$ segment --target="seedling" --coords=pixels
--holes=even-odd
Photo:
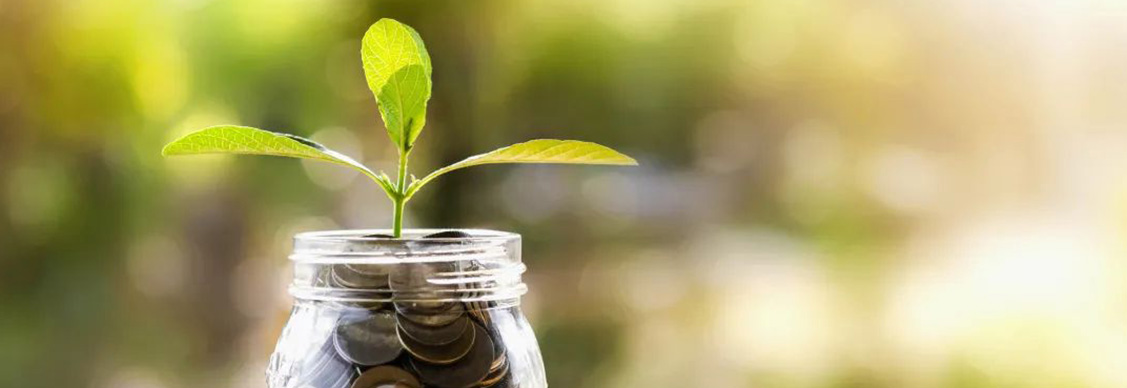
[[[398,150],[397,174],[394,180],[382,171],[378,173],[349,157],[310,140],[289,134],[277,133],[251,127],[232,125],[213,126],[190,133],[163,147],[162,155],[213,154],[217,153],[279,156],[320,160],[354,168],[376,182],[385,192],[393,204],[393,235],[401,238],[403,212],[406,204],[422,187],[442,174],[470,166],[505,163],[529,163],[637,165],[635,160],[610,148],[594,143],[572,140],[538,139],[512,145],[474,156],[438,169],[418,180],[408,172],[408,161],[415,142],[425,125],[427,103],[431,95],[431,61],[421,38],[415,29],[391,19],[381,19],[369,28],[362,41],[361,55],[367,82],[376,99],[380,113],[390,138]]]

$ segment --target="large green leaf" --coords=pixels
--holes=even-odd
[[[316,142],[293,135],[272,132],[245,126],[221,125],[206,128],[186,135],[166,145],[161,152],[164,156],[202,154],[234,154],[267,155],[320,160],[343,165],[356,169],[375,180],[387,189],[385,183],[390,186],[390,181],[376,174],[365,166],[347,156],[331,150]]]
[[[429,55],[419,34],[412,28],[395,20],[385,18],[374,23],[365,34],[362,40],[362,58],[366,77],[371,90],[377,95],[389,78],[401,68],[410,65],[415,64],[422,65],[429,77],[432,68]]]
[[[430,80],[432,69],[430,59],[422,40],[418,33],[410,27],[392,19],[382,19],[370,27],[362,41],[362,58],[367,81],[378,102],[385,125],[393,142],[403,151],[409,150],[425,123],[425,109],[431,93]]]
[[[462,168],[486,164],[517,163],[583,164],[614,165],[638,165],[635,160],[608,147],[589,142],[570,140],[539,139],[504,147],[490,152],[473,156],[448,166],[438,169],[419,180],[412,183],[407,193],[408,198],[425,184],[437,177],[445,173]]]
[[[401,149],[409,151],[425,124],[427,101],[430,95],[431,82],[421,65],[410,65],[402,68],[390,77],[379,94],[379,108],[391,140]]]

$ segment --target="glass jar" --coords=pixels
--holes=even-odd
[[[267,378],[269,388],[444,388],[499,387],[542,388],[547,386],[539,346],[518,304],[527,289],[520,279],[526,267],[521,262],[520,235],[488,230],[441,231],[420,229],[404,231],[402,239],[391,239],[385,230],[350,230],[301,233],[296,236],[294,252],[290,257],[294,265],[294,279],[290,289],[295,305],[268,365]]]

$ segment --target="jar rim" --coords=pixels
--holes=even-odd
[[[426,241],[453,243],[482,243],[487,242],[500,243],[520,239],[520,235],[515,233],[486,229],[469,228],[465,229],[452,228],[448,229],[430,228],[417,228],[415,229],[403,229],[401,234],[405,237],[396,238],[380,237],[374,235],[392,235],[392,229],[346,229],[311,231],[297,233],[294,237],[295,242],[344,242],[379,243],[388,245],[405,244],[412,241],[422,240],[424,236],[436,233],[453,231],[467,233],[470,237],[453,237],[427,238]]]
[[[354,229],[305,232],[294,235],[294,249],[289,258],[294,264],[294,280],[290,288],[290,294],[299,299],[367,301],[455,300],[466,301],[517,298],[527,290],[520,277],[527,267],[521,262],[520,234],[482,229],[410,229],[402,231],[405,238],[374,237],[370,235],[388,233],[388,229]],[[453,230],[464,232],[468,237],[422,238],[429,234]]]

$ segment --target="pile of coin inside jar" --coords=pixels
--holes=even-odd
[[[340,312],[331,333],[315,354],[305,358],[302,376],[295,386],[301,388],[425,388],[513,387],[505,347],[490,318],[491,302],[436,301],[422,298],[412,301],[380,302],[332,302]],[[410,290],[415,291],[431,289],[439,293],[441,287],[428,283],[427,279],[443,272],[453,272],[452,263],[437,262],[396,265],[333,264],[325,267],[318,275],[317,282],[332,288],[362,290]]]

